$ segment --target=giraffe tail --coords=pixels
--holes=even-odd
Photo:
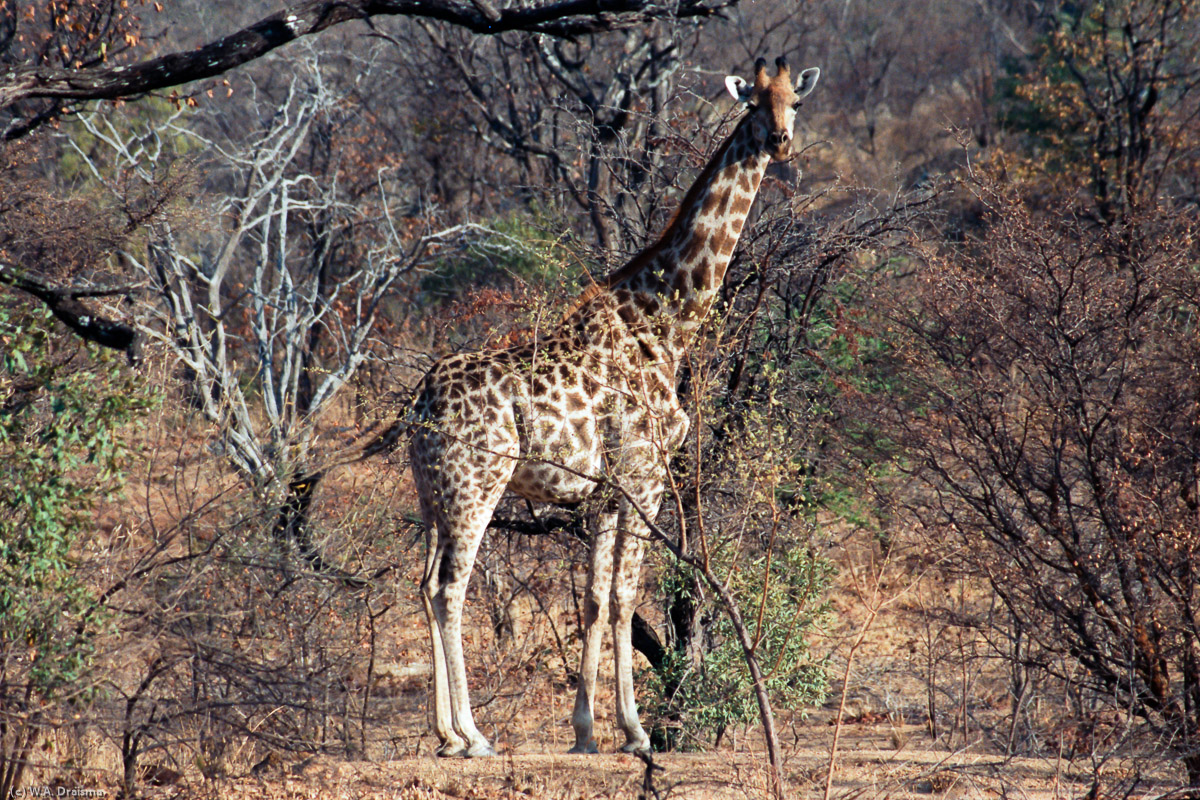
[[[291,483],[316,483],[327,474],[337,468],[366,460],[377,455],[389,453],[395,449],[407,435],[412,425],[412,421],[406,417],[394,418],[380,429],[380,422],[356,435],[354,441],[345,449],[337,453],[317,470],[295,477]]]
[[[411,423],[402,418],[395,420],[371,437],[371,429],[358,437],[360,442],[320,469],[294,477],[287,483],[287,493],[279,512],[274,533],[276,541],[282,545],[291,541],[313,572],[333,577],[350,589],[361,589],[391,567],[386,567],[380,572],[367,578],[352,575],[325,560],[308,533],[308,513],[317,485],[330,470],[366,459],[393,450],[404,436]]]

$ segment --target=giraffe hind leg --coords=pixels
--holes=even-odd
[[[456,752],[447,751],[444,755],[460,755],[464,757],[475,757],[495,755],[495,751],[489,741],[476,728],[471,710],[462,642],[462,625],[467,585],[476,552],[487,520],[485,516],[481,524],[470,529],[454,528],[459,534],[453,538],[444,536],[440,546],[436,566],[438,589],[431,595],[431,605],[441,636],[442,649],[445,659],[447,683],[452,725],[455,734],[466,742],[466,748]]]
[[[462,755],[468,748],[468,743],[453,730],[445,653],[442,644],[442,632],[431,600],[438,590],[437,565],[441,562],[440,536],[435,512],[426,492],[419,490],[420,508],[425,528],[426,559],[420,593],[429,629],[433,664],[434,714],[434,731],[440,743],[435,752],[438,756],[449,757]]]
[[[429,601],[439,631],[445,663],[451,722],[455,734],[467,744],[465,750],[455,754],[470,757],[495,755],[495,751],[489,741],[477,729],[471,711],[462,640],[463,614],[468,583],[478,549],[493,511],[511,478],[515,462],[510,458],[465,447],[457,456],[473,460],[476,467],[469,480],[445,483],[437,495],[438,541],[435,557],[428,565],[431,586],[437,586],[429,594]]]

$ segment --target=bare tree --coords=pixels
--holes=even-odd
[[[313,481],[288,484],[293,477],[310,475],[320,454],[314,452],[321,422],[341,390],[369,356],[382,305],[431,248],[446,248],[487,231],[469,223],[434,231],[431,216],[399,218],[393,206],[397,190],[388,168],[377,169],[374,196],[347,201],[336,176],[312,174],[305,156],[315,128],[343,115],[342,96],[324,80],[319,56],[311,53],[307,60],[294,62],[295,74],[282,101],[270,100],[260,108],[260,126],[244,141],[203,138],[181,110],[147,122],[110,115],[85,116],[80,120],[91,138],[105,148],[84,150],[73,137],[67,141],[117,199],[128,206],[131,194],[154,192],[165,172],[183,169],[178,151],[201,145],[210,156],[190,166],[229,192],[217,195],[209,212],[216,225],[198,224],[198,218],[160,215],[150,227],[144,252],[126,247],[120,255],[151,296],[139,326],[150,341],[164,345],[179,362],[189,400],[221,434],[223,453],[249,486],[272,507],[284,506],[280,533],[291,533],[313,567],[325,568],[301,529]],[[332,248],[328,236],[351,236],[352,240],[336,245],[345,251],[335,264],[320,254]]]

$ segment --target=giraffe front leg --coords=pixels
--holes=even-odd
[[[572,715],[572,724],[575,734],[575,745],[567,752],[581,754],[597,753],[598,749],[593,730],[595,691],[604,626],[594,624],[607,615],[613,563],[613,546],[616,518],[615,513],[602,513],[599,517],[592,533],[584,602],[583,637],[584,641],[578,678],[576,699]]]
[[[632,664],[631,626],[640,580],[640,570],[645,544],[646,528],[640,517],[635,519],[636,513],[631,507],[622,511],[622,524],[616,537],[611,620],[613,631],[616,686],[616,710],[617,724],[626,735],[626,742],[620,749],[625,752],[650,752],[650,741],[639,721],[633,682]]]

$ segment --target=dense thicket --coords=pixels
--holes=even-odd
[[[849,445],[919,481],[891,495],[953,572],[984,580],[1005,609],[960,620],[997,635],[995,647],[1013,665],[1008,746],[1037,746],[1044,735],[1029,718],[1029,699],[1051,685],[1071,696],[1076,715],[1111,713],[1107,737],[1123,744],[1153,742],[1185,763],[1190,785],[1200,784],[1200,629],[1197,624],[1197,411],[1197,201],[1197,10],[1190,3],[1133,2],[1074,6],[1049,19],[1031,60],[1010,79],[1002,118],[1015,138],[965,174],[959,190],[971,216],[922,235],[918,267],[885,273],[870,293],[875,318],[856,333],[883,343],[882,386],[854,399],[850,413],[869,425]]]

